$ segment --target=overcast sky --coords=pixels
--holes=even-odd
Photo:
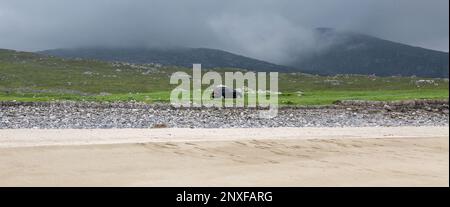
[[[307,47],[311,29],[318,27],[330,27],[343,30],[350,30],[412,45],[443,51],[449,51],[449,0],[304,0],[180,0],[0,0],[0,48],[5,48],[30,51],[67,47],[102,46],[167,46],[210,47],[277,62],[282,59],[289,47]]]

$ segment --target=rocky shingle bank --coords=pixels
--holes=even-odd
[[[261,119],[258,115],[258,109],[238,108],[175,108],[167,104],[148,104],[131,102],[113,103],[71,102],[0,102],[0,128],[129,128],[177,127],[188,128],[219,128],[242,127],[336,127],[391,126],[449,126],[449,111],[448,100],[419,100],[417,101],[382,102],[358,101],[341,101],[329,106],[309,106],[281,107],[278,112],[278,116],[271,119]]]

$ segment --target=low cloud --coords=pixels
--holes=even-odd
[[[228,50],[232,50],[242,54],[248,54],[253,57],[277,63],[289,62],[292,59],[291,54],[298,54],[299,51],[311,50],[316,44],[312,28],[305,28],[300,25],[296,25],[288,19],[276,14],[268,15],[252,15],[227,14],[211,19],[208,23],[214,32],[220,42],[224,43]]]
[[[116,0],[36,0],[0,0],[0,48],[6,48],[32,51],[56,48],[94,46],[166,46],[211,47],[279,63],[292,60],[294,54],[326,48],[328,44],[314,38],[313,29],[319,27],[329,27],[363,33],[398,42],[439,50],[448,51],[449,39],[448,0],[435,0],[431,1],[421,0],[325,0],[305,1],[283,0],[231,0],[227,1],[203,0],[132,0],[128,1]]]

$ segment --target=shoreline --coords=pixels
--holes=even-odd
[[[253,140],[310,140],[315,139],[319,140],[340,139],[345,139],[349,138],[356,139],[385,139],[404,138],[409,139],[413,138],[432,137],[438,138],[449,137],[449,126],[442,126],[440,127],[350,127],[334,128],[318,127],[290,128],[286,127],[274,128],[221,128],[209,129],[173,128],[151,129],[46,129],[0,129],[0,148],[23,147],[56,146],[87,145],[118,144],[152,143],[171,142],[201,142]]]
[[[280,104],[278,108],[281,109],[337,109],[352,106],[358,108],[370,107],[379,108],[384,108],[386,104],[392,108],[390,109],[418,109],[426,107],[439,108],[437,109],[449,108],[449,98],[445,99],[418,99],[408,100],[386,101],[353,100],[340,100],[336,101],[332,104],[326,105],[288,105]],[[167,109],[167,108],[184,110],[193,109],[201,110],[209,107],[175,107],[170,104],[170,102],[161,102],[149,103],[134,101],[122,102],[124,101],[111,102],[107,101],[103,102],[81,101],[59,100],[54,101],[37,101],[33,102],[21,101],[0,101],[0,107],[29,106],[38,106],[47,107],[53,105],[70,105],[76,107],[85,106],[85,107],[108,108],[114,107],[121,108],[150,108]],[[269,107],[256,106],[250,109],[268,109]],[[232,107],[231,109],[248,109],[247,107]],[[218,109],[226,109],[226,107],[212,107]]]

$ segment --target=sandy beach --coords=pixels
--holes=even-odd
[[[0,130],[0,186],[449,186],[449,126],[444,127],[372,127],[338,128],[298,128],[190,129],[171,128],[161,129],[8,129]]]

